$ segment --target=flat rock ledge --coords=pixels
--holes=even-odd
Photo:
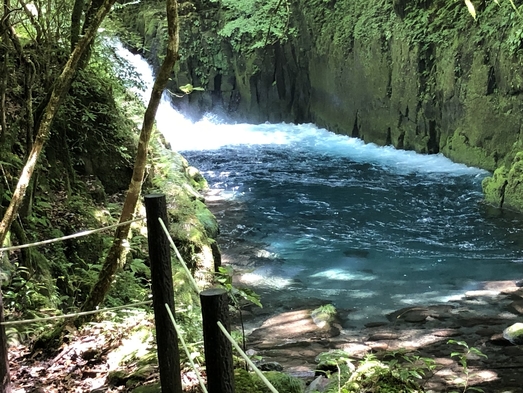
[[[377,316],[376,321],[370,321],[363,326],[358,326],[350,320],[350,312],[343,321],[317,325],[311,316],[313,309],[303,306],[303,300],[296,302],[302,306],[294,310],[264,310],[264,314],[250,317],[256,326],[248,338],[248,346],[251,352],[263,358],[263,362],[278,362],[285,371],[310,381],[314,379],[317,355],[330,350],[341,349],[355,359],[362,359],[366,354],[403,349],[418,356],[434,358],[438,366],[435,373],[424,381],[424,389],[428,392],[443,392],[460,389],[460,378],[464,377],[463,370],[451,353],[461,351],[463,347],[448,343],[449,339],[466,342],[470,347],[476,347],[489,358],[473,356],[468,359],[470,373],[469,386],[478,387],[489,393],[505,392],[523,393],[523,346],[515,345],[503,337],[504,329],[523,320],[523,289],[513,281],[485,282],[481,290],[467,292],[460,298],[444,304],[424,305],[403,308],[384,316]]]

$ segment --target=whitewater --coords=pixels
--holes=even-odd
[[[214,194],[241,206],[242,215],[236,214],[232,230],[238,240],[250,242],[263,251],[262,257],[253,255],[251,264],[242,267],[242,281],[265,295],[291,302],[295,299],[311,299],[331,302],[341,308],[352,309],[351,318],[363,321],[410,305],[449,302],[461,299],[467,291],[480,287],[484,281],[522,279],[522,217],[485,206],[482,202],[481,182],[489,173],[480,169],[454,163],[441,155],[425,155],[364,143],[360,140],[336,134],[311,124],[232,124],[210,115],[197,122],[192,122],[172,108],[166,96],[157,113],[157,125],[173,149],[182,153],[191,164],[201,170]],[[149,66],[140,57],[131,54],[120,47],[119,54],[133,64],[147,86],[152,86],[152,76]],[[140,92],[146,100],[149,92]]]

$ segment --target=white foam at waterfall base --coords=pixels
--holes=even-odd
[[[411,151],[397,150],[391,146],[381,147],[371,143],[367,144],[358,139],[336,134],[310,124],[299,125],[282,123],[274,124],[265,123],[256,125],[243,123],[229,124],[209,114],[198,122],[191,122],[171,106],[168,95],[165,94],[156,114],[157,126],[173,149],[177,151],[202,150],[214,150],[226,146],[253,145],[283,145],[298,146],[331,155],[346,157],[359,162],[380,164],[400,173],[443,173],[459,175],[475,173],[480,176],[484,176],[489,172],[454,163],[442,155],[421,155]],[[154,80],[152,69],[141,56],[130,53],[118,41],[114,45],[117,53],[131,64],[141,76],[147,90],[138,91],[145,103],[148,101]]]
[[[487,175],[487,171],[452,162],[441,154],[429,155],[423,155],[410,151],[398,150],[391,146],[381,147],[371,143],[366,144],[361,140],[342,135],[338,135],[311,124],[303,124],[299,125],[283,123],[273,124],[229,124],[221,122],[215,117],[209,116],[198,122],[191,123],[172,108],[169,103],[164,102],[162,107],[157,116],[158,126],[174,150],[181,151],[208,150],[216,150],[225,146],[233,147],[261,145],[287,145],[291,147],[298,147],[330,156],[345,157],[356,162],[377,164],[399,174],[420,173],[429,173],[455,175],[474,174],[481,178]]]
[[[520,274],[521,251],[505,234],[514,234],[514,223],[492,220],[476,207],[481,195],[480,181],[488,172],[452,162],[441,155],[423,155],[365,143],[357,139],[335,134],[311,124],[257,124],[231,123],[210,115],[197,122],[192,122],[173,109],[168,100],[163,99],[156,117],[157,125],[173,149],[184,153],[190,163],[203,171],[217,198],[225,196],[239,200],[236,228],[242,227],[241,240],[262,242],[267,250],[280,256],[278,263],[258,266],[241,277],[243,282],[290,302],[294,298],[316,298],[357,310],[350,317],[362,321],[372,316],[379,316],[407,305],[451,300],[479,280],[507,279]],[[139,70],[149,71],[145,81],[150,90],[153,78],[148,65],[139,56],[129,55]],[[345,250],[366,250],[365,257],[347,258]],[[148,101],[148,92],[144,92],[144,102]]]

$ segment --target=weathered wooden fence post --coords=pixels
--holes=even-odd
[[[168,221],[165,195],[152,194],[145,196],[145,203],[147,219],[148,239],[149,254],[150,258],[153,304],[155,319],[157,348],[161,387],[162,393],[182,393],[179,347],[177,334],[168,314],[165,304],[168,305],[173,315],[175,315],[170,246],[167,236],[162,228],[158,218],[162,219],[167,227]]]
[[[8,347],[5,329],[5,325],[0,325],[0,393],[11,393],[12,391],[11,385],[9,364],[8,353]],[[4,313],[3,300],[1,292],[0,293],[0,322],[4,322]],[[1,285],[1,279],[0,282]]]
[[[230,332],[228,295],[224,289],[218,288],[203,290],[200,294],[203,322],[204,348],[207,376],[208,393],[234,393],[234,376],[232,350],[232,345],[218,327],[216,322],[220,321],[227,330]]]

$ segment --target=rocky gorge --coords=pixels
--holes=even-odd
[[[205,90],[175,99],[174,105],[195,117],[210,111],[221,113],[228,118],[253,122],[268,121],[311,122],[336,132],[361,138],[365,141],[430,154],[441,153],[455,161],[493,171],[493,176],[484,182],[485,199],[495,206],[521,210],[523,206],[520,189],[522,139],[520,128],[522,108],[523,76],[520,59],[523,40],[519,29],[520,20],[509,4],[486,1],[474,2],[478,17],[474,20],[462,3],[439,0],[352,2],[329,0],[314,0],[260,2],[203,1],[181,2],[179,9],[181,18],[180,57],[172,90],[189,83]],[[161,17],[161,5],[134,3],[120,9],[129,45],[139,48],[154,64],[158,64],[165,42],[165,21]]]
[[[516,17],[506,3],[501,7],[492,2],[477,2],[478,19],[474,20],[461,2],[428,1],[378,1],[374,2],[310,1],[303,0],[293,3],[279,1],[288,12],[246,9],[241,3],[236,7],[229,2],[199,1],[182,3],[179,10],[182,17],[181,56],[171,90],[190,83],[206,90],[175,99],[174,106],[196,118],[211,110],[233,120],[255,122],[311,122],[338,133],[360,138],[367,142],[430,154],[443,154],[454,161],[486,169],[494,173],[483,182],[485,200],[497,208],[523,210],[521,195],[521,138],[520,134],[522,79],[520,56],[521,37]],[[444,304],[422,303],[377,317],[363,325],[351,321],[352,307],[337,310],[338,318],[326,327],[319,327],[311,316],[314,309],[326,305],[316,299],[289,299],[285,302],[275,301],[262,293],[263,309],[249,309],[247,316],[251,353],[281,364],[285,370],[313,379],[318,353],[341,348],[356,360],[370,353],[405,350],[435,359],[438,368],[424,386],[429,392],[451,391],[463,385],[463,367],[449,355],[454,351],[448,340],[463,341],[483,352],[489,358],[471,357],[469,384],[489,392],[522,392],[520,373],[523,362],[522,349],[503,338],[503,331],[522,317],[523,292],[515,281],[491,281]],[[142,48],[154,65],[163,51],[164,22],[151,6],[130,5],[121,11],[132,45]],[[264,257],[264,248],[227,235],[227,221],[236,214],[234,207],[209,203],[223,230],[219,240],[223,261],[239,269],[237,284],[242,284],[242,269],[255,257]],[[273,36],[266,32],[276,27],[271,12],[280,20],[280,35]],[[246,28],[243,23],[253,23],[257,28]]]

